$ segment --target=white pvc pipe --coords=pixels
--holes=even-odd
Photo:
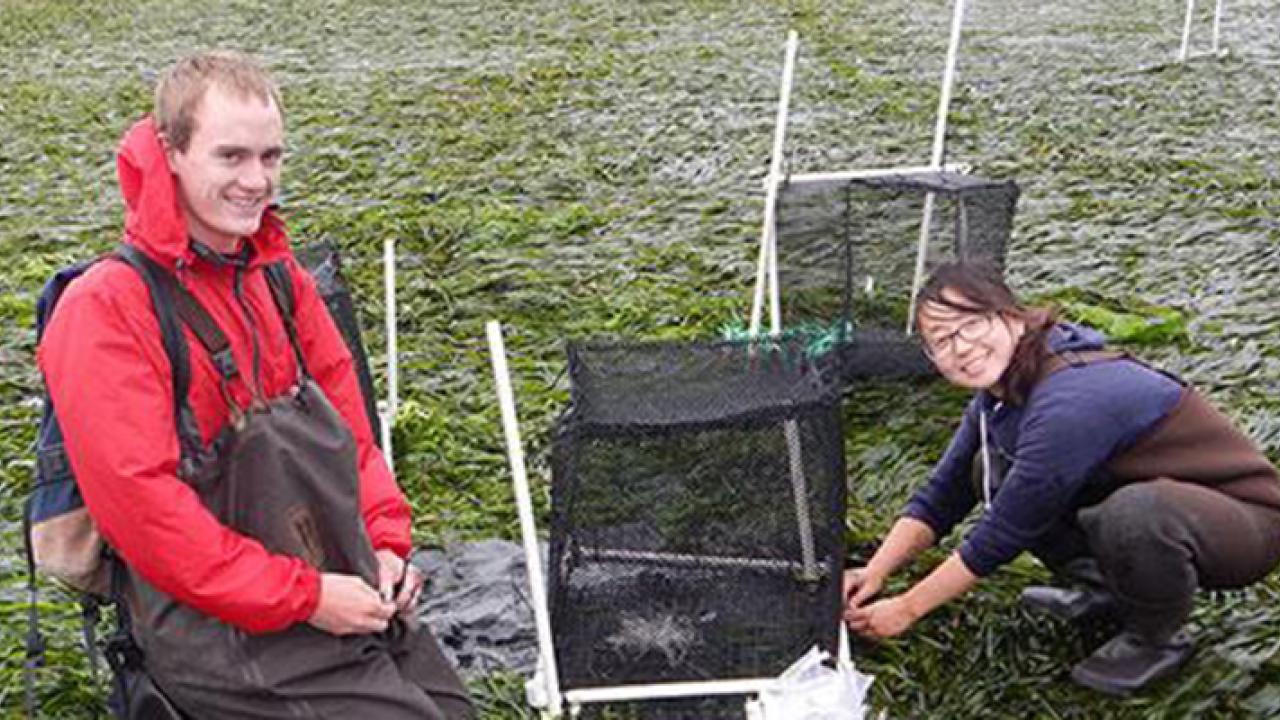
[[[749,679],[619,686],[591,688],[567,691],[563,694],[565,701],[572,704],[586,704],[608,702],[619,702],[654,699],[666,699],[697,696],[758,694],[775,686],[778,680],[772,678],[754,678]]]
[[[1224,0],[1217,0],[1215,7],[1212,35],[1212,44],[1211,49],[1214,54],[1218,54],[1220,50],[1220,31]]]
[[[377,403],[380,422],[380,436],[382,452],[387,466],[394,473],[394,453],[392,443],[392,429],[398,410],[398,365],[396,304],[395,251],[395,239],[386,239],[384,243],[384,294],[387,371],[387,397],[384,401]]]
[[[798,34],[794,30],[789,32],[769,176],[761,242],[768,250],[768,274],[770,313],[770,333],[776,337],[782,332],[776,222],[777,193],[782,179],[781,165],[785,144],[785,135],[798,41]],[[800,452],[798,423],[792,418],[784,423],[784,432],[788,446],[790,475],[796,500],[797,527],[805,564],[805,578],[813,577],[814,570],[812,529],[808,521],[807,504],[807,489]],[[757,320],[751,328],[751,337],[758,337],[760,328]]]
[[[486,325],[486,329],[505,438],[509,463],[511,468],[523,543],[539,648],[539,663],[545,682],[550,714],[554,717],[560,715],[562,704],[549,615],[531,496],[527,476],[514,399],[500,323],[491,320]]]
[[[951,163],[938,166],[930,165],[872,169],[857,169],[853,170],[795,174],[788,176],[787,181],[788,186],[798,186],[835,181],[874,179],[883,177],[919,175],[937,172],[967,172],[969,168],[968,164],[956,163]]]
[[[917,298],[923,283],[929,236],[935,198],[935,192],[928,192],[926,195],[918,237],[916,261],[913,273],[913,280],[906,325],[906,335],[912,335],[914,328],[914,318],[916,310]]]
[[[941,165],[944,153],[949,110],[958,60],[958,52],[965,12],[965,0],[956,0],[954,7],[948,47],[937,114],[930,164],[936,168]]]
[[[782,165],[785,148],[785,137],[798,43],[798,34],[794,30],[789,32],[782,90],[778,112],[774,144],[771,160],[770,175],[772,179],[767,199],[765,228],[770,255],[770,279],[771,331],[775,336],[781,332],[781,312],[780,287],[778,273],[776,211],[778,189],[782,179]]]
[[[958,52],[965,11],[965,0],[955,0],[948,47],[945,63],[935,128],[930,164],[936,168],[941,166],[944,154],[948,117],[958,58]],[[927,252],[929,230],[934,202],[934,193],[927,193],[918,241],[916,261],[906,326],[907,335],[912,334],[917,295],[922,284]]]
[[[380,423],[380,432],[381,446],[385,462],[394,475],[395,470],[394,463],[394,455],[392,445],[392,417],[387,411],[386,403],[381,401],[378,405],[378,412]]]
[[[750,321],[750,335],[754,337],[759,334],[762,318],[762,311],[766,282],[769,286],[771,328],[774,333],[780,332],[780,309],[776,253],[776,204],[781,175],[782,160],[785,143],[786,126],[798,44],[798,34],[793,30],[788,33],[779,101],[776,119],[774,140],[766,189],[766,196],[756,283]]]
[[[1178,61],[1182,62],[1186,60],[1189,52],[1190,34],[1195,4],[1195,0],[1187,0],[1181,46],[1178,57]]]
[[[396,300],[396,269],[395,240],[390,238],[384,241],[384,268],[387,346],[387,411],[393,420],[398,413],[397,309]]]

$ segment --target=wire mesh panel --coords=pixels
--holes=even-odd
[[[574,401],[558,427],[553,460],[550,603],[560,679],[566,688],[775,676],[815,643],[834,651],[839,623],[845,480],[838,388],[829,366],[795,342],[760,344],[571,345],[568,354]]]
[[[942,262],[958,260],[981,261],[1003,268],[1018,192],[1017,185],[958,173],[934,172],[866,178],[798,182],[785,186],[779,196],[777,216],[778,273],[784,327],[845,324],[854,329],[843,346],[844,366],[851,377],[908,375],[931,372],[931,366],[905,331],[922,228],[927,248],[925,275]]]

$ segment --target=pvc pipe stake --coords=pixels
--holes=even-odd
[[[935,168],[941,168],[945,150],[947,123],[958,59],[958,53],[965,12],[965,0],[955,0],[953,15],[938,107],[930,165]],[[917,296],[923,283],[928,246],[928,238],[934,204],[934,193],[930,192],[926,196],[917,247],[917,253],[905,333],[909,335],[913,332]]]
[[[556,717],[561,713],[562,703],[547,601],[547,596],[537,538],[537,531],[518,423],[514,398],[500,323],[492,320],[485,324],[506,443],[507,453],[513,480],[539,647],[539,663],[551,715]]]
[[[1220,31],[1224,0],[1216,0],[1212,32],[1212,42],[1211,49],[1213,54],[1217,55],[1220,51]]]
[[[776,334],[781,331],[780,306],[777,272],[776,241],[776,207],[778,188],[781,181],[782,156],[785,145],[786,126],[798,44],[798,34],[793,30],[788,34],[772,152],[766,188],[766,196],[757,269],[757,280],[754,293],[749,332],[752,337],[759,335],[762,318],[762,310],[767,284],[769,291],[771,331]]]
[[[1178,62],[1185,62],[1189,51],[1190,35],[1195,5],[1195,0],[1187,0],[1183,31],[1181,45],[1178,57]]]

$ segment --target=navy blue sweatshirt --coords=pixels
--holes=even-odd
[[[980,449],[980,412],[986,415],[988,453],[1001,455],[1010,462],[1006,474],[991,491],[991,503],[962,543],[959,552],[968,569],[983,577],[1023,552],[1053,542],[1054,529],[1108,482],[1102,468],[1112,458],[1132,445],[1175,407],[1183,389],[1176,381],[1129,359],[1062,368],[1036,385],[1022,408],[1006,405],[986,391],[978,392],[964,412],[960,426],[927,484],[915,493],[903,513],[928,524],[940,539],[982,501],[981,483],[973,483],[973,461]],[[1102,349],[1105,340],[1099,332],[1080,326],[1062,323],[1049,332],[1048,343],[1053,351]]]

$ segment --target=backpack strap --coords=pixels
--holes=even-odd
[[[31,524],[33,495],[28,497],[24,505],[23,524],[27,568],[28,616],[28,631],[25,639],[26,653],[24,660],[24,685],[25,703],[29,717],[34,718],[36,704],[34,671],[45,665],[46,651],[46,643],[39,630],[38,587],[36,583],[36,570],[33,549]]]
[[[163,346],[171,364],[172,376],[174,412],[180,444],[180,467],[199,455],[202,444],[193,413],[187,401],[190,379],[189,352],[176,314],[173,288],[179,285],[169,272],[141,251],[128,244],[121,244],[115,255],[135,269],[147,286],[160,328]]]
[[[352,358],[364,408],[376,445],[382,446],[381,420],[377,407],[377,400],[369,364],[369,357],[361,338],[360,327],[350,288],[343,276],[342,259],[337,249],[331,243],[322,242],[298,249],[296,257],[299,264],[311,277],[327,313],[332,320]]]
[[[140,671],[144,668],[144,657],[132,634],[132,616],[123,601],[124,595],[125,567],[123,562],[113,556],[110,581],[111,597],[116,600],[116,629],[106,641],[103,653],[112,672],[115,688],[126,709],[131,708],[132,704],[130,696],[132,689],[127,681],[128,673]]]
[[[295,319],[296,301],[292,278],[285,261],[277,261],[266,266],[264,270],[267,282],[281,316],[296,358],[299,376],[305,378],[309,376],[298,337]]]
[[[162,277],[161,282],[174,301],[176,310],[183,323],[193,331],[201,345],[206,349],[219,373],[224,386],[239,375],[229,341],[216,323],[204,308],[185,287],[181,286],[172,275],[166,274]]]
[[[175,314],[182,324],[191,329],[199,342],[211,358],[220,376],[220,391],[233,417],[238,417],[243,412],[230,393],[230,382],[240,375],[229,341],[209,313],[189,291],[179,283],[173,274],[144,254],[129,246],[122,246],[122,250],[126,248],[138,261],[139,271],[147,281],[152,291],[153,301],[172,307],[170,314]],[[187,399],[185,388],[189,386],[190,372],[188,364],[185,368],[184,387],[180,389],[175,376],[175,393],[182,391],[180,398],[186,413],[194,421],[194,416],[186,405]],[[196,457],[199,453],[201,444],[197,433],[190,448],[195,452],[190,457]],[[186,346],[184,341],[181,347],[185,354]],[[162,323],[162,334],[166,331]]]

